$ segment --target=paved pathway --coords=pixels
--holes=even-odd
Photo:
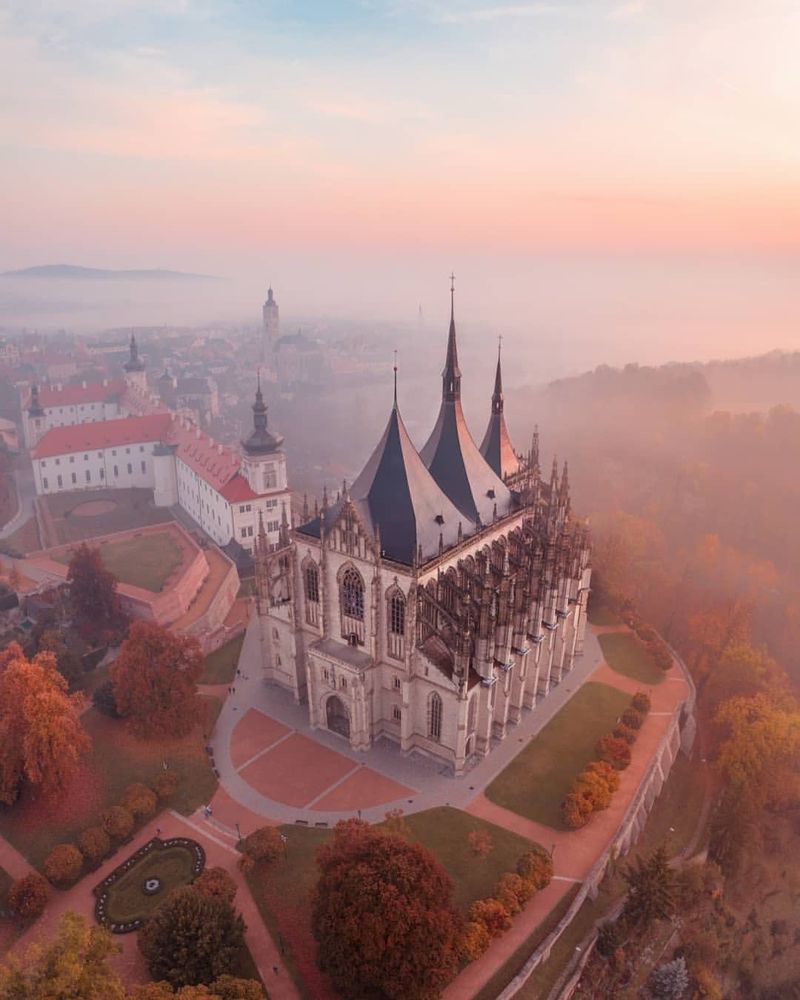
[[[13,518],[0,529],[0,538],[5,538],[11,535],[29,519],[34,515],[33,501],[35,496],[35,489],[32,465],[26,453],[17,458],[14,464],[14,482],[17,493],[18,509]]]
[[[249,784],[240,773],[231,753],[234,730],[249,709],[256,709],[297,733],[303,733],[322,746],[369,768],[399,784],[417,790],[407,797],[360,809],[362,817],[371,822],[381,821],[390,808],[400,808],[407,814],[447,804],[464,810],[537,732],[561,709],[571,696],[602,662],[602,653],[594,635],[587,631],[584,655],[578,659],[571,673],[530,711],[525,712],[519,725],[509,727],[505,740],[495,744],[490,755],[475,762],[464,776],[454,777],[449,768],[418,754],[404,756],[393,742],[382,741],[365,753],[352,750],[346,740],[326,730],[309,728],[307,705],[297,705],[290,694],[262,680],[259,622],[254,615],[247,630],[239,663],[240,675],[234,680],[235,693],[228,697],[219,716],[212,738],[214,758],[227,798],[224,808],[226,815],[232,815],[231,801],[245,811],[270,821],[284,823],[332,824],[355,815],[356,809],[330,811],[292,806],[266,797]]]
[[[0,868],[4,869],[12,879],[17,880],[23,877],[34,870],[24,857],[6,840],[0,836]]]

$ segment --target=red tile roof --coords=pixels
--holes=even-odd
[[[193,425],[186,427],[177,419],[171,423],[165,441],[177,445],[176,455],[191,469],[218,491],[239,472],[242,457],[238,452],[220,445],[205,433],[200,431]]]
[[[42,407],[66,406],[105,401],[121,396],[125,389],[125,383],[123,379],[109,380],[106,384],[100,383],[90,383],[84,386],[80,384],[65,384],[60,387],[52,385],[42,385],[38,393]],[[24,405],[28,405],[27,399]]]
[[[171,414],[162,413],[145,416],[122,418],[53,428],[46,432],[31,453],[34,459],[48,458],[59,455],[153,441],[163,441],[171,422]]]
[[[242,475],[238,473],[218,491],[229,502],[241,502],[258,498],[259,494],[253,491],[247,479]]]

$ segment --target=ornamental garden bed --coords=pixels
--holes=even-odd
[[[138,930],[171,890],[192,882],[205,867],[205,853],[200,843],[186,838],[174,838],[163,841],[154,837],[128,858],[94,889],[96,897],[95,916],[98,922],[106,926],[114,933],[127,933]]]

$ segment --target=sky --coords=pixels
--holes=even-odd
[[[800,316],[795,289],[800,240],[800,7],[795,0],[511,0],[310,0],[0,0],[0,270],[57,262],[112,267],[163,267],[214,273],[230,279],[230,312],[238,315],[270,280],[294,312],[411,318],[420,303],[437,320],[447,312],[447,273],[457,271],[460,308],[476,324],[521,331],[542,329],[575,345],[606,336],[638,357],[667,356],[674,344],[707,356],[744,350],[751,343],[791,347]]]

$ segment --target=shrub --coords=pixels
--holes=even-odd
[[[459,955],[462,961],[471,962],[481,957],[488,948],[492,938],[483,922],[473,921],[467,921],[464,926],[458,947]]]
[[[605,761],[593,761],[586,767],[586,772],[598,774],[604,780],[612,792],[616,792],[619,787],[620,780],[618,771]]]
[[[69,885],[76,881],[80,875],[83,867],[83,856],[76,846],[70,844],[58,844],[49,853],[43,864],[43,871],[48,880],[56,885]]]
[[[102,822],[105,832],[112,838],[118,840],[125,840],[131,833],[134,827],[134,817],[130,810],[123,806],[116,805],[111,807],[102,814]]]
[[[124,807],[130,811],[137,822],[141,821],[150,817],[155,813],[157,805],[157,798],[156,793],[142,783],[134,783],[127,788],[124,794],[122,803]]]
[[[656,640],[648,644],[648,650],[654,664],[661,669],[665,671],[670,669],[673,661],[671,652],[664,642],[657,638]]]
[[[635,692],[631,700],[631,706],[637,711],[644,715],[650,712],[651,708],[651,697],[645,692]]]
[[[619,924],[615,921],[606,921],[599,925],[597,936],[596,947],[597,952],[604,957],[608,958],[615,952],[620,945],[621,941],[621,934]]]
[[[635,741],[638,734],[636,730],[629,727],[623,723],[618,723],[613,730],[611,735],[617,739],[624,740],[628,745],[632,745]]]
[[[511,926],[511,917],[507,909],[499,900],[492,898],[474,901],[469,910],[469,920],[483,924],[491,938],[498,937]]]
[[[40,916],[44,911],[49,895],[49,889],[46,881],[40,874],[31,872],[12,884],[8,896],[8,903],[10,908],[15,915],[24,920],[31,920]]]
[[[631,759],[631,753],[630,746],[623,740],[615,737],[610,734],[601,738],[596,745],[596,750],[600,759],[608,763],[617,770],[622,770],[629,766]]]
[[[193,887],[199,892],[208,896],[220,899],[229,904],[233,903],[237,890],[237,884],[230,874],[221,867],[205,868],[193,883]]]
[[[635,709],[632,707],[628,707],[622,714],[621,719],[621,723],[631,729],[639,731],[644,720],[642,715]]]
[[[570,791],[562,802],[561,809],[562,820],[569,829],[578,829],[588,824],[594,810],[591,800],[583,791]]]
[[[513,915],[521,911],[535,891],[532,884],[517,874],[509,872],[503,875],[496,886],[494,894],[495,898],[505,906],[509,913]]]
[[[644,623],[640,615],[635,610],[628,610],[622,614],[622,619],[625,625],[626,625],[633,630],[636,631],[642,627]]]
[[[612,796],[612,789],[602,775],[587,770],[578,775],[573,786],[573,791],[587,799],[591,806],[592,811],[600,811],[606,809],[610,804]]]
[[[121,717],[119,713],[113,691],[113,682],[109,679],[104,682],[97,687],[92,696],[92,701],[94,706],[100,713],[115,719]]]
[[[159,799],[166,799],[172,796],[176,791],[178,787],[180,778],[178,772],[171,770],[162,770],[154,780],[153,785],[155,791]]]
[[[650,625],[646,623],[641,623],[634,630],[639,639],[646,643],[651,642],[658,638],[656,630]]]
[[[244,839],[243,850],[244,855],[251,863],[264,862],[268,864],[274,863],[284,852],[284,844],[279,830],[275,827],[267,826],[258,829]]]
[[[553,864],[551,855],[542,848],[538,847],[527,852],[518,860],[516,868],[519,875],[525,880],[531,883],[536,892],[545,887],[550,883],[553,873]]]
[[[90,863],[95,864],[107,855],[111,848],[110,838],[106,831],[100,826],[86,828],[79,836],[78,845],[80,851]]]

